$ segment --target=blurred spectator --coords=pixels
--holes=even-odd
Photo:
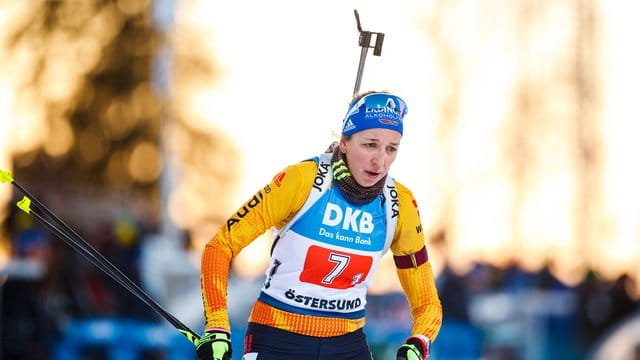
[[[635,287],[630,277],[624,274],[614,281],[608,281],[599,277],[596,273],[590,272],[583,282],[578,286],[577,290],[579,298],[578,307],[578,311],[580,315],[580,322],[579,326],[581,330],[580,339],[581,345],[586,347],[593,343],[609,329],[624,318],[638,309],[639,301],[631,297],[627,290]]]
[[[106,246],[103,250],[105,255],[115,266],[118,269],[141,288],[143,288],[140,271],[141,267],[141,238],[145,235],[138,221],[134,218],[130,216],[117,216],[110,225],[110,238]],[[116,311],[120,316],[151,320],[156,319],[154,311],[150,309],[140,300],[123,287],[110,279],[111,291],[117,298]]]
[[[47,234],[38,228],[34,227],[15,234],[13,261],[3,272],[4,283],[1,288],[1,308],[2,320],[0,325],[1,343],[1,359],[48,359],[50,351],[50,346],[56,334],[56,327],[53,320],[52,315],[47,307],[47,298],[46,293],[50,279],[48,272],[51,256],[50,240]]]
[[[464,276],[457,274],[447,263],[436,280],[436,284],[441,301],[443,305],[443,317],[445,320],[453,320],[469,322],[469,288],[465,282]]]
[[[77,254],[75,266],[81,270],[76,272],[76,278],[72,281],[79,285],[74,291],[74,298],[78,306],[78,315],[83,317],[90,316],[101,316],[128,317],[142,319],[151,319],[155,314],[139,299],[95,265],[85,258]],[[85,239],[118,270],[142,288],[140,272],[140,231],[136,222],[129,218],[116,218],[98,223],[93,228],[88,230],[89,234]]]

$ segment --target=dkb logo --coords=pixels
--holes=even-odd
[[[336,226],[342,223],[342,229],[367,234],[373,233],[374,227],[372,214],[364,211],[358,210],[348,207],[344,210],[336,204],[329,202],[326,206],[322,222],[324,225],[331,226]]]

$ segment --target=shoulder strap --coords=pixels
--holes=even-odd
[[[387,223],[385,244],[383,252],[384,254],[388,250],[394,238],[399,215],[399,204],[398,193],[395,184],[395,182],[392,177],[388,175],[383,190],[383,194],[385,201],[385,210]]]

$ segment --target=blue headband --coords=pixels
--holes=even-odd
[[[403,130],[403,118],[407,112],[407,107],[405,101],[394,95],[387,93],[376,92],[364,96],[351,104],[343,122],[342,136],[349,136],[353,134],[364,130],[376,128],[383,128],[393,130],[399,132],[402,136]]]

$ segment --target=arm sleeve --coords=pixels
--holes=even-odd
[[[289,166],[274,176],[271,182],[257,192],[237,210],[234,214],[230,216],[215,235],[206,245],[202,254],[200,279],[205,317],[205,330],[220,329],[230,330],[230,326],[227,311],[227,291],[230,261],[246,246],[273,226],[282,227],[302,207],[311,188],[317,167],[313,161],[308,161]]]
[[[433,341],[437,337],[442,321],[442,307],[435,284],[432,268],[427,255],[427,261],[415,267],[397,269],[398,277],[409,304],[413,320],[412,334],[426,336]],[[424,235],[416,202],[410,190],[396,182],[399,196],[399,217],[394,240],[391,246],[392,255],[398,256],[414,254],[420,251],[425,245]]]

